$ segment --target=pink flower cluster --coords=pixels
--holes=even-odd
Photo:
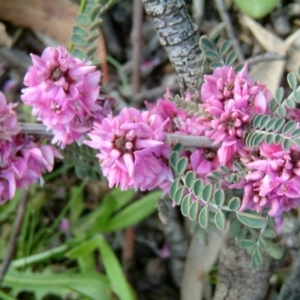
[[[150,190],[162,184],[166,181],[172,180],[172,173],[168,165],[168,161],[171,148],[164,145],[165,135],[165,127],[169,119],[163,120],[158,114],[153,114],[148,111],[142,112],[134,108],[124,108],[117,117],[109,116],[100,123],[95,123],[92,132],[88,134],[92,141],[84,141],[87,145],[100,151],[98,155],[103,174],[108,179],[110,188],[119,184],[122,190],[130,188],[145,190]]]
[[[262,114],[270,112],[268,105],[272,97],[270,91],[263,85],[255,83],[251,77],[247,73],[247,66],[246,64],[240,72],[235,73],[232,67],[225,66],[214,70],[213,75],[204,75],[204,83],[201,90],[201,98],[203,102],[203,106],[209,115],[210,121],[207,125],[211,128],[204,134],[214,141],[214,145],[221,144],[218,153],[221,164],[227,164],[244,145],[242,141],[244,134],[244,129],[258,112]]]
[[[108,103],[103,100],[99,95],[100,89],[100,71],[97,71],[95,66],[89,65],[85,62],[71,56],[64,47],[49,47],[44,50],[41,57],[31,54],[33,64],[28,71],[23,82],[27,87],[22,90],[22,99],[24,103],[33,107],[33,115],[38,115],[38,120],[42,121],[45,126],[53,131],[54,135],[52,142],[57,143],[62,147],[75,141],[80,142],[84,133],[88,132],[92,126],[92,122],[96,120],[101,121],[110,110]]]
[[[0,108],[1,116],[0,118],[2,126],[0,132],[0,204],[1,204],[14,197],[16,188],[26,188],[40,180],[42,183],[42,173],[46,171],[52,171],[55,157],[61,158],[60,154],[54,147],[46,145],[41,145],[33,140],[31,136],[25,136],[20,133],[20,128],[17,122],[17,117],[15,111],[12,109],[16,106],[12,104],[7,105],[4,95],[0,91]]]

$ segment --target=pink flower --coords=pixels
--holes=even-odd
[[[117,117],[109,116],[100,123],[95,123],[92,132],[88,134],[92,141],[84,141],[87,145],[100,151],[98,155],[104,176],[108,179],[110,188],[119,184],[122,190],[130,188],[145,190],[150,190],[172,179],[172,174],[170,169],[167,164],[170,153],[170,147],[164,145],[165,134],[164,129],[168,120],[163,121],[157,114],[153,114],[148,111],[141,112],[133,108],[124,108]]]
[[[24,103],[33,107],[33,114],[38,116],[38,120],[41,120],[46,127],[54,133],[53,143],[58,143],[62,147],[75,141],[79,142],[83,134],[91,129],[92,122],[96,120],[101,121],[105,116],[102,111],[99,99],[99,94],[100,88],[99,84],[101,72],[97,71],[95,66],[88,65],[87,63],[71,56],[64,47],[48,47],[44,51],[41,57],[31,54],[33,65],[25,76],[24,83],[28,87],[22,90],[22,99]]]
[[[260,212],[264,208],[269,208],[269,215],[276,217],[280,216],[283,211],[289,210],[293,207],[299,206],[300,202],[300,162],[299,149],[295,149],[294,147],[287,151],[282,149],[282,145],[276,145],[274,144],[268,145],[264,142],[259,148],[259,158],[254,156],[252,158],[252,162],[248,162],[246,165],[250,171],[245,178],[248,182],[246,186],[242,205],[241,209],[254,209]]]
[[[13,136],[19,133],[21,129],[17,121],[17,116],[15,111],[13,110],[16,106],[16,104],[7,104],[5,96],[0,91],[0,124],[1,122],[0,131],[0,139],[3,140],[12,140],[12,136]]]

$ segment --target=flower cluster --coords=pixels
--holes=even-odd
[[[29,136],[25,136],[20,133],[20,128],[17,122],[17,117],[15,112],[13,109],[16,105],[8,104],[7,106],[5,96],[0,92],[1,129],[0,132],[0,204],[1,204],[14,197],[16,188],[26,188],[40,180],[42,183],[42,173],[46,171],[52,171],[55,157],[61,158],[60,154],[54,147],[46,145],[41,145],[33,140],[33,138]]]
[[[109,106],[103,107],[105,101],[99,96],[100,88],[99,84],[101,73],[97,71],[95,66],[90,65],[76,58],[72,57],[64,47],[49,47],[44,50],[41,57],[31,54],[33,65],[29,69],[24,79],[24,83],[27,87],[22,90],[22,99],[24,103],[33,107],[33,115],[38,115],[38,120],[42,121],[45,126],[53,131],[54,136],[52,143],[58,143],[62,148],[75,141],[80,142],[84,133],[88,132],[92,126],[92,122],[96,120],[101,122],[105,115],[110,112]]]
[[[204,76],[205,83],[203,85],[201,91],[201,96],[205,110],[210,116],[210,121],[207,125],[211,128],[204,134],[214,141],[214,145],[221,144],[218,153],[221,164],[227,164],[234,157],[235,153],[244,146],[242,139],[244,135],[244,129],[257,113],[268,113],[268,105],[272,97],[270,91],[263,85],[255,83],[251,77],[247,73],[247,64],[243,69],[236,74],[232,67],[224,66],[225,67],[215,69],[212,75],[208,75]]]
[[[100,123],[95,123],[92,132],[88,134],[92,141],[84,141],[87,145],[100,151],[98,155],[103,174],[109,180],[109,186],[120,185],[122,190],[130,188],[145,190],[150,190],[162,184],[166,181],[172,180],[172,174],[168,164],[168,160],[170,153],[170,147],[164,145],[165,135],[165,127],[169,120],[163,120],[159,115],[150,113],[149,111],[142,112],[133,108],[125,108],[115,117],[110,115]]]

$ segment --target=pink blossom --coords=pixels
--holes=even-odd
[[[153,114],[148,111],[141,112],[133,108],[124,108],[118,116],[114,117],[110,115],[100,123],[95,123],[92,132],[88,134],[92,141],[84,141],[87,145],[100,151],[98,155],[103,174],[108,179],[110,188],[111,187],[120,185],[122,190],[130,188],[145,190],[150,190],[172,179],[172,174],[167,162],[171,150],[169,146],[164,145],[165,134],[164,129],[169,119],[163,120],[159,115]]]
[[[21,97],[24,103],[33,107],[33,115],[38,115],[38,120],[42,121],[45,126],[54,133],[53,143],[58,143],[62,147],[75,141],[79,142],[83,134],[91,129],[92,122],[96,120],[101,121],[105,116],[102,109],[99,96],[100,88],[99,84],[101,72],[97,71],[95,66],[88,65],[87,63],[71,56],[64,47],[49,47],[44,50],[41,57],[31,54],[33,64],[26,75],[24,81],[26,88],[22,90],[23,95]]]

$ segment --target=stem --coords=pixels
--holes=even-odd
[[[65,252],[69,247],[66,243],[65,245],[60,246],[41,253],[27,257],[21,259],[15,260],[11,263],[11,267],[17,268],[27,266],[31,264],[45,260],[50,258],[55,255],[60,254]]]
[[[166,138],[166,143],[169,144],[178,142],[182,143],[185,147],[198,148],[219,148],[219,145],[213,145],[213,140],[212,142],[209,138],[202,136],[194,136],[175,134],[171,133],[167,133]],[[29,123],[20,123],[21,127],[21,131],[22,133],[33,134],[49,136],[53,136],[53,133],[51,131],[47,131],[45,126],[41,124]],[[83,153],[80,154],[84,155]]]
[[[13,229],[10,237],[7,250],[0,269],[0,287],[2,282],[9,267],[11,261],[16,249],[17,240],[22,224],[25,212],[27,200],[28,198],[28,191],[24,191],[24,192],[19,203]]]
[[[81,0],[81,1],[79,9],[78,15],[82,13],[83,13],[84,10],[86,5],[86,0]],[[68,46],[68,47],[69,52],[73,52],[72,51],[74,47],[74,46],[73,42],[70,42]]]

